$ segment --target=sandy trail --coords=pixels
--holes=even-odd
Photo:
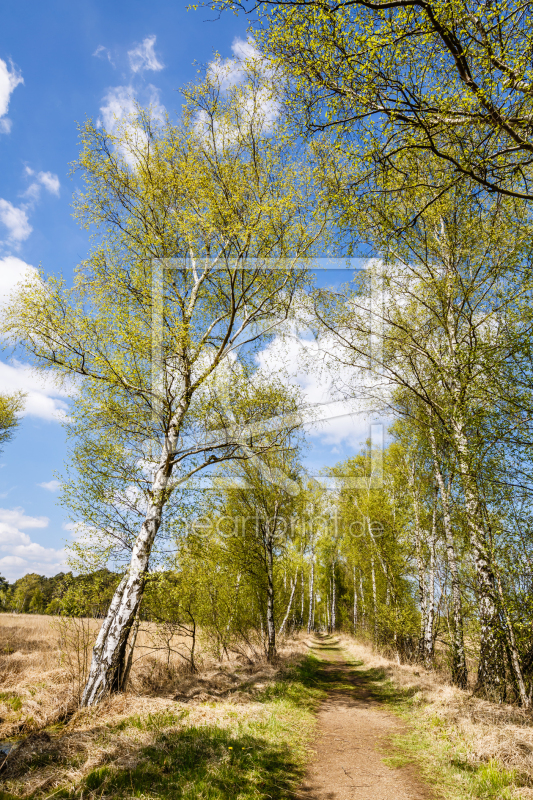
[[[382,703],[373,698],[364,673],[344,661],[342,652],[333,639],[322,638],[313,644],[313,649],[320,658],[326,662],[321,669],[320,679],[332,685],[328,689],[328,695],[318,714],[317,737],[313,745],[314,757],[308,769],[305,780],[297,796],[311,800],[429,800],[435,798],[435,793],[420,780],[414,767],[391,768],[382,763],[383,750],[391,736],[404,730],[402,723],[383,707]]]

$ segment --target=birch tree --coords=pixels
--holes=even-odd
[[[276,636],[282,634],[290,613],[298,576],[296,570],[288,588],[289,601],[285,613],[280,602],[281,596],[287,596],[287,591],[282,593],[280,584],[282,564],[289,566],[286,557],[293,534],[292,523],[296,511],[301,509],[303,495],[299,482],[299,466],[293,451],[288,447],[283,451],[267,453],[260,459],[255,457],[241,463],[228,466],[228,474],[239,478],[243,485],[235,485],[224,492],[221,505],[222,519],[228,522],[220,528],[227,527],[226,541],[231,544],[236,560],[251,579],[264,605],[264,626],[266,633],[265,653],[268,661],[276,659]],[[276,617],[284,613],[277,632]]]
[[[514,0],[485,5],[467,0],[212,0],[211,6],[254,12],[255,36],[263,49],[286,77],[286,95],[298,128],[308,134],[334,132],[357,158],[363,158],[370,179],[386,165],[396,167],[406,186],[416,185],[412,175],[402,170],[401,161],[408,150],[448,164],[449,170],[439,175],[443,180],[425,199],[431,201],[464,176],[489,190],[533,200],[531,165],[533,104],[532,39],[532,7]]]
[[[253,350],[289,316],[293,299],[306,275],[291,268],[296,258],[309,253],[326,228],[326,217],[312,180],[312,166],[298,158],[285,136],[272,137],[273,108],[263,76],[252,69],[227,91],[222,72],[213,71],[204,83],[187,89],[179,123],[155,120],[149,110],[141,110],[109,131],[89,121],[81,129],[82,150],[77,165],[85,182],[74,203],[80,222],[96,232],[93,249],[77,270],[72,287],[60,278],[42,277],[41,286],[27,285],[8,312],[6,329],[25,349],[37,366],[77,381],[80,402],[73,414],[73,436],[83,428],[97,433],[83,442],[76,466],[87,474],[98,504],[109,512],[107,522],[97,521],[95,536],[123,538],[130,559],[96,641],[82,705],[90,705],[123,686],[128,637],[138,611],[152,550],[172,494],[196,473],[226,459],[247,457],[241,446],[252,434],[261,453],[261,434],[249,429],[254,405],[239,404],[240,391],[253,386]],[[116,519],[127,509],[128,525]]]
[[[506,692],[506,669],[505,644],[511,636],[502,617],[491,553],[490,534],[484,521],[483,500],[479,479],[491,434],[485,422],[490,409],[505,401],[497,388],[497,375],[508,375],[499,384],[510,384],[509,370],[520,353],[524,336],[528,337],[528,323],[510,331],[509,322],[515,308],[523,307],[530,288],[528,280],[530,258],[529,219],[525,208],[483,195],[473,196],[466,185],[460,186],[418,216],[416,225],[405,224],[424,207],[425,182],[433,180],[429,165],[406,160],[405,167],[414,169],[422,179],[422,166],[426,169],[418,194],[400,194],[392,204],[384,195],[365,209],[359,208],[358,228],[379,252],[389,252],[389,266],[385,265],[383,275],[385,290],[383,309],[374,307],[370,326],[368,300],[350,293],[342,295],[342,309],[333,296],[322,292],[315,307],[324,327],[342,349],[342,355],[330,354],[352,366],[369,393],[394,408],[394,387],[412,396],[424,411],[425,426],[436,422],[453,452],[465,505],[471,553],[476,574],[481,629],[477,692],[501,700]],[[380,376],[381,387],[368,374],[370,337],[379,335],[381,348],[373,351],[371,361]],[[509,673],[520,684],[516,660],[507,658]],[[505,423],[508,431],[515,425],[510,414]],[[526,706],[530,700],[523,694],[520,701]]]

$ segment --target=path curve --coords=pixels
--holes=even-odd
[[[312,649],[324,663],[320,671],[320,680],[330,684],[327,697],[318,712],[317,735],[313,746],[314,756],[308,768],[306,777],[296,796],[310,800],[434,800],[436,794],[419,778],[415,767],[409,765],[398,768],[387,767],[383,762],[384,749],[392,736],[406,730],[401,722],[373,697],[363,672],[345,661],[341,649],[336,641],[326,636],[314,641]]]

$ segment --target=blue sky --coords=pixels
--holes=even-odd
[[[88,251],[88,237],[71,216],[71,199],[78,179],[68,173],[78,151],[77,124],[88,117],[110,120],[135,98],[141,102],[159,104],[171,112],[180,106],[178,88],[196,77],[198,68],[207,64],[217,50],[224,58],[232,56],[246,37],[246,19],[228,14],[217,20],[206,10],[186,12],[187,3],[174,2],[57,2],[4,2],[0,32],[0,298],[30,268],[41,266],[45,272],[69,276]],[[68,397],[51,384],[44,384],[20,361],[9,361],[5,353],[0,365],[0,390],[24,389],[29,395],[25,415],[14,439],[0,456],[0,572],[11,581],[30,571],[50,575],[64,568],[64,544],[72,534],[66,526],[67,514],[57,503],[56,474],[61,472],[66,453],[65,434],[58,418],[68,409]],[[314,436],[309,458],[316,464],[334,460],[353,452],[355,429],[349,437],[344,421]],[[300,374],[300,379],[318,397],[314,380]]]

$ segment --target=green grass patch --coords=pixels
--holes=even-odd
[[[172,798],[215,800],[281,799],[291,795],[302,779],[307,757],[307,744],[314,726],[314,712],[325,692],[316,686],[319,662],[311,656],[300,665],[284,672],[280,678],[259,693],[254,693],[253,699],[263,704],[268,713],[261,721],[230,711],[227,718],[231,722],[226,728],[213,725],[191,726],[183,724],[183,715],[154,715],[150,718],[131,717],[121,722],[115,729],[126,730],[129,726],[156,731],[155,743],[142,751],[140,761],[134,769],[118,769],[109,764],[92,771],[70,797],[77,797],[82,791],[115,798],[135,797],[166,800]]]
[[[514,771],[506,769],[495,760],[479,765],[468,762],[465,743],[450,730],[446,720],[435,714],[428,715],[423,709],[424,704],[416,687],[401,688],[386,678],[385,671],[378,669],[358,670],[358,673],[365,682],[373,697],[384,703],[406,723],[409,729],[407,733],[391,737],[391,749],[383,758],[384,763],[393,768],[414,764],[418,767],[424,780],[435,788],[437,796],[451,800],[512,800],[514,788],[521,786],[520,778]]]
[[[496,800],[500,798],[504,800],[511,797],[512,786],[516,785],[516,775],[514,771],[507,770],[493,760],[490,762],[480,768],[474,776],[474,780],[477,796],[489,800]]]
[[[391,756],[386,756],[382,757],[382,761],[388,766],[395,769],[400,768],[409,764],[413,764],[413,759],[410,755],[404,754],[399,754]]]
[[[116,731],[123,731],[129,728],[134,728],[138,730],[158,731],[167,727],[176,725],[189,714],[189,710],[182,710],[176,713],[169,709],[163,711],[145,716],[139,715],[133,715],[120,721],[119,723],[109,727]]]
[[[326,696],[319,677],[320,661],[309,655],[299,664],[283,671],[274,681],[259,692],[251,686],[249,692],[253,705],[236,707],[224,702],[220,724],[190,724],[190,709],[170,709],[146,715],[133,715],[107,727],[100,735],[98,745],[108,752],[106,763],[91,770],[76,785],[55,783],[54,799],[98,798],[160,800],[276,800],[294,796],[302,779],[309,756],[308,745],[314,729],[318,704]],[[134,766],[122,767],[113,761],[115,733],[139,743],[138,731],[149,732],[150,746],[137,745]],[[29,770],[47,767],[55,759],[48,753],[34,756],[28,766]],[[51,794],[49,789],[25,795],[26,800],[41,800]],[[61,768],[67,765],[64,758]]]
[[[13,711],[18,712],[22,707],[22,700],[18,695],[7,692],[0,692],[0,701],[5,703],[11,707]]]

